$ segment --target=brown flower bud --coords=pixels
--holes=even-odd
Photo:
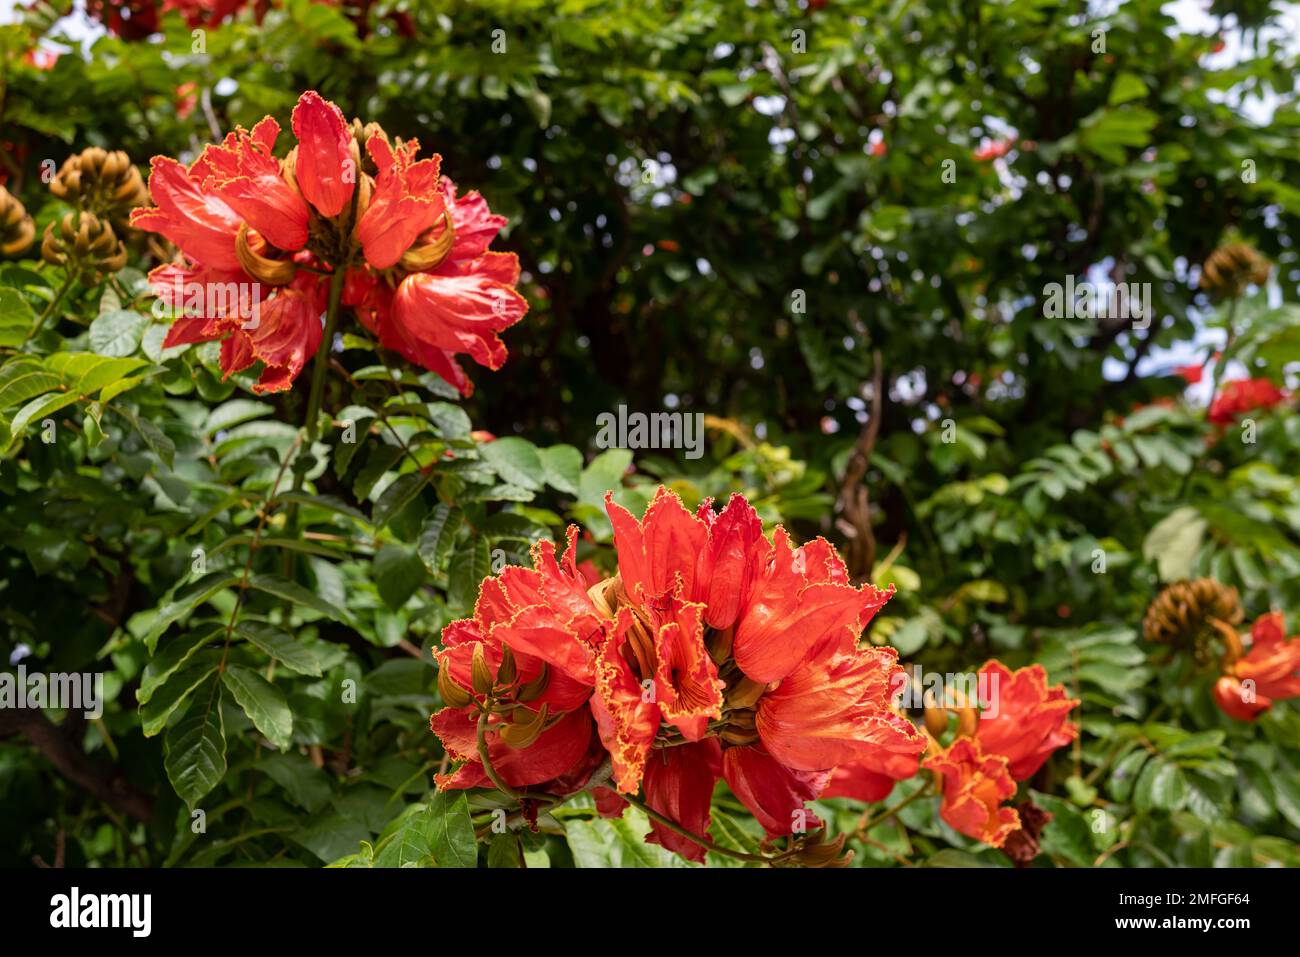
[[[472,700],[471,695],[451,678],[450,669],[445,665],[441,665],[438,670],[437,681],[438,690],[443,701],[448,707],[459,708],[467,706]]]
[[[20,254],[32,244],[35,233],[34,223],[19,200],[8,192],[4,187],[0,185],[0,255],[11,256]]]
[[[105,273],[116,272],[125,266],[127,258],[126,249],[118,239],[109,223],[88,212],[67,213],[58,223],[51,223],[46,229],[41,249],[44,260],[54,265]]]
[[[98,147],[91,147],[68,158],[50,185],[51,192],[61,199],[99,216],[122,221],[130,210],[148,202],[148,193],[142,177],[126,153],[121,151],[107,151]]]
[[[510,722],[499,726],[498,732],[505,743],[514,748],[525,748],[533,744],[544,730],[548,708],[544,703],[539,711],[535,713],[524,707],[515,708]]]
[[[249,230],[246,223],[241,223],[236,238],[236,255],[244,271],[260,282],[273,286],[281,286],[289,284],[295,275],[296,268],[293,260],[279,260],[270,258],[261,254],[267,247],[266,242],[257,234]]]
[[[1244,618],[1237,590],[1209,578],[1175,582],[1164,589],[1148,607],[1143,623],[1144,639],[1150,643],[1171,645],[1172,649],[1191,652],[1199,663],[1208,664],[1215,656],[1214,639],[1220,636],[1212,622],[1216,620],[1233,626]]]
[[[518,669],[512,650],[507,646],[502,647],[502,660],[497,672],[497,682],[503,686],[513,685],[518,676]]]
[[[491,693],[494,683],[492,674],[487,664],[484,649],[481,643],[476,643],[473,651],[471,668],[472,686],[475,693],[482,695],[487,695]]]
[[[1271,270],[1271,263],[1254,249],[1244,243],[1231,243],[1216,249],[1204,262],[1201,279],[1201,287],[1221,298],[1232,298],[1240,295],[1248,285],[1263,285],[1267,280]]]

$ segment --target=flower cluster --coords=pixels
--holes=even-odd
[[[980,714],[970,702],[957,702],[961,720],[956,739],[927,758],[923,766],[942,777],[943,798],[939,815],[957,831],[999,848],[1023,827],[1019,812],[1003,803],[1015,796],[1016,784],[1035,775],[1054,751],[1071,743],[1078,736],[1078,728],[1066,718],[1080,702],[1069,697],[1062,685],[1048,686],[1045,669],[1038,663],[1013,672],[994,659],[980,668],[980,676],[998,691],[997,711]]]
[[[1278,700],[1300,697],[1300,637],[1286,638],[1284,614],[1275,611],[1261,616],[1252,625],[1249,651],[1244,648],[1235,630],[1227,625],[1221,626],[1226,648],[1222,663],[1222,674],[1214,686],[1213,693],[1216,704],[1230,717],[1244,721],[1253,721]]]
[[[1287,393],[1275,385],[1268,378],[1252,378],[1243,380],[1234,380],[1224,383],[1210,405],[1208,416],[1210,422],[1223,425],[1230,424],[1240,415],[1256,410],[1272,408],[1287,400]]]
[[[719,513],[707,501],[693,514],[669,491],[661,487],[641,521],[607,497],[619,572],[591,586],[574,563],[574,530],[562,563],[548,542],[534,548],[534,569],[509,568],[484,583],[472,618],[448,625],[438,657],[445,709],[432,716],[431,725],[451,754],[466,761],[438,784],[451,788],[479,786],[495,775],[509,788],[547,784],[551,793],[594,786],[602,813],[621,814],[625,797],[640,794],[654,818],[649,840],[701,861],[707,848],[712,793],[721,777],[772,838],[811,831],[821,824],[805,803],[823,795],[837,767],[904,778],[915,773],[926,738],[889,704],[899,667],[893,649],[857,646],[862,630],[893,592],[852,585],[835,550],[821,538],[796,548],[780,526],[769,541],[751,504],[736,494]],[[607,759],[610,788],[591,774]],[[829,843],[815,853],[829,860],[839,848]]]
[[[178,247],[184,258],[154,270],[150,277],[156,295],[181,316],[169,332],[165,345],[221,341],[221,368],[227,377],[260,361],[264,366],[255,392],[287,390],[322,341],[322,315],[333,292],[384,345],[441,376],[467,396],[473,387],[454,356],[464,353],[493,371],[501,367],[508,353],[496,334],[523,318],[528,306],[515,288],[520,273],[516,256],[487,249],[505,223],[475,191],[462,195],[441,172],[439,155],[419,159],[419,142],[391,138],[375,124],[348,123],[336,106],[310,90],[301,96],[291,116],[295,144],[281,160],[273,153],[281,128],[271,116],[210,146],[189,167],[162,155],[153,159],[148,187],[155,207],[136,209],[130,223],[137,228],[160,234]],[[268,290],[255,319],[209,301],[195,311],[185,290],[227,286],[233,282]]]

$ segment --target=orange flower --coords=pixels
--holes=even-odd
[[[439,688],[446,707],[431,716],[430,725],[452,757],[464,762],[451,773],[437,776],[438,787],[455,790],[491,784],[479,754],[477,732],[480,717],[486,714],[485,741],[492,766],[510,787],[524,787],[564,778],[567,791],[582,789],[595,765],[582,760],[590,751],[592,721],[585,704],[593,687],[593,642],[601,622],[583,607],[586,585],[575,565],[576,528],[570,528],[564,561],[557,561],[553,543],[544,540],[533,547],[533,569],[508,565],[500,575],[483,581],[472,618],[452,622],[443,631],[441,649],[435,654],[439,667]],[[568,774],[578,764],[584,764],[588,776]]]
[[[1015,795],[1016,787],[1009,771],[1007,759],[1000,754],[987,754],[975,739],[959,737],[952,745],[924,761],[923,766],[943,777],[943,797],[940,809],[941,818],[959,832],[995,847],[1001,847],[1010,835],[1021,826],[1016,809],[1000,805]]]
[[[1287,394],[1266,378],[1254,378],[1243,380],[1234,380],[1224,383],[1212,402],[1208,414],[1209,421],[1218,424],[1230,424],[1239,415],[1258,409],[1270,409],[1286,400]]]
[[[184,258],[155,270],[150,277],[155,293],[175,310],[192,299],[186,290],[238,285],[255,291],[261,314],[253,318],[212,304],[208,295],[173,325],[164,345],[222,340],[222,369],[226,377],[260,360],[266,366],[255,392],[287,390],[320,343],[331,273],[344,272],[343,300],[387,347],[440,375],[467,396],[473,387],[454,357],[460,353],[495,371],[506,361],[507,351],[497,334],[522,318],[529,306],[514,288],[520,271],[515,255],[488,251],[488,246],[504,223],[475,192],[457,199],[454,185],[440,175],[440,156],[418,160],[419,142],[390,140],[378,127],[349,126],[337,106],[308,90],[293,109],[292,126],[297,143],[281,161],[273,153],[281,129],[269,116],[249,130],[238,129],[207,149],[190,168],[166,157],[154,157],[149,186],[155,207],[133,211],[131,224],[171,240]],[[363,165],[360,137],[373,166]]]
[[[1258,617],[1251,628],[1252,643],[1248,652],[1237,660],[1226,664],[1225,673],[1216,683],[1214,690],[1215,701],[1226,714],[1239,720],[1250,721],[1269,709],[1276,700],[1300,697],[1300,637],[1285,638],[1285,619],[1281,612],[1274,611]]]
[[[997,695],[996,707],[981,714],[975,738],[986,753],[1001,755],[1007,759],[1009,774],[1017,781],[1026,780],[1038,771],[1054,751],[1071,743],[1078,734],[1078,728],[1067,720],[1067,714],[1081,702],[1068,697],[1063,685],[1048,687],[1046,672],[1040,664],[1034,664],[1012,672],[996,660],[990,660],[980,670],[981,679],[986,682],[990,695]]]
[[[625,793],[635,793],[661,750],[715,740],[722,751],[721,775],[772,837],[813,829],[818,822],[803,804],[819,795],[837,765],[869,761],[908,763],[913,774],[925,741],[910,722],[889,710],[890,685],[899,670],[892,648],[857,648],[856,636],[892,593],[850,585],[844,564],[824,539],[797,548],[779,526],[769,543],[753,508],[738,494],[717,514],[708,501],[693,515],[671,491],[660,487],[641,522],[607,496],[606,505],[613,527],[620,574],[590,590],[607,626],[597,661],[595,693],[590,702],[600,735],[611,755],[615,785]]]

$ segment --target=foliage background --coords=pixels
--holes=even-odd
[[[859,571],[900,590],[870,634],[931,671],[968,671],[994,655],[1015,666],[1037,659],[1082,699],[1082,737],[1031,785],[1053,815],[1039,865],[1300,864],[1300,711],[1286,703],[1248,727],[1212,707],[1209,675],[1140,641],[1141,614],[1166,579],[1205,573],[1240,589],[1249,619],[1275,606],[1300,621],[1300,423],[1285,407],[1259,417],[1256,443],[1205,422],[1204,395],[1171,373],[1177,355],[1199,363],[1224,337],[1230,314],[1198,289],[1199,265],[1217,245],[1239,236],[1276,262],[1272,282],[1233,309],[1233,359],[1283,385],[1300,361],[1294,234],[1300,212],[1296,48],[1279,40],[1274,4],[1217,5],[1208,34],[1187,33],[1152,0],[1081,10],[1057,3],[836,0],[823,4],[590,0],[371,4],[358,24],[332,5],[284,0],[257,25],[248,11],[197,39],[174,12],[147,42],[83,35],[39,6],[0,28],[0,134],[8,183],[42,229],[66,210],[41,183],[40,166],[89,145],[190,158],[226,128],[286,114],[304,88],[443,154],[444,171],[511,218],[502,246],[521,255],[531,315],[505,335],[512,358],[498,375],[475,369],[471,401],[408,369],[396,383],[366,340],[346,338],[324,407],[363,437],[349,446],[335,428],[302,446],[303,391],[256,399],[242,376],[222,385],[210,348],[163,352],[142,273],[157,262],[142,241],[111,283],[77,283],[39,334],[25,340],[64,277],[33,254],[0,266],[0,531],[0,651],[29,647],[28,668],[104,671],[110,703],[101,721],[54,714],[0,738],[0,862],[123,865],[480,863],[535,866],[680,864],[639,839],[645,820],[603,821],[578,800],[542,829],[472,848],[461,805],[431,792],[441,753],[426,724],[438,701],[428,646],[469,607],[495,548],[521,563],[529,540],[582,524],[581,556],[609,568],[609,528],[598,506],[607,486],[633,507],[663,480],[689,501],[743,491],[768,519],[839,543]],[[1009,862],[942,825],[929,801],[853,841],[857,864]],[[596,416],[622,405],[646,412],[670,407],[711,416],[704,458],[595,448]],[[1152,283],[1154,324],[1043,318],[1044,285],[1070,276]],[[205,642],[236,619],[229,661],[254,677],[255,729]],[[735,800],[723,794],[714,839],[749,848],[757,838]],[[838,830],[856,830],[863,806],[839,800],[822,805]],[[62,37],[73,49],[43,70],[24,55]],[[46,391],[20,391],[14,380],[40,368]],[[63,431],[53,445],[36,435],[47,413]],[[1263,96],[1271,116],[1239,107],[1245,95]],[[391,28],[397,9],[412,17],[413,38]],[[978,159],[977,150],[1006,141],[1004,158]],[[190,805],[204,809],[206,833],[193,833]]]

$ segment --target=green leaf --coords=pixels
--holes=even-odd
[[[451,553],[457,532],[462,522],[462,512],[445,503],[440,503],[425,519],[421,529],[418,545],[418,554],[431,574],[438,574],[444,561]]]
[[[156,690],[160,687],[203,646],[224,636],[225,626],[218,623],[206,623],[183,635],[166,642],[158,653],[152,657],[142,672],[140,686],[136,693],[137,701],[142,705],[148,702]]]
[[[22,439],[27,428],[32,421],[39,421],[59,410],[78,401],[78,396],[70,392],[53,392],[31,400],[16,413],[9,426],[9,438],[3,451],[7,451]]]
[[[439,867],[444,868],[472,868],[476,866],[477,850],[475,835],[464,791],[437,791],[427,810],[427,831],[430,848]]]
[[[1192,564],[1199,549],[1207,524],[1194,507],[1186,506],[1175,510],[1154,526],[1144,539],[1142,551],[1144,559],[1156,561],[1161,580],[1167,582],[1190,578]]]
[[[36,313],[28,302],[16,289],[0,288],[0,346],[15,348],[20,346],[25,342],[37,319]]]
[[[211,676],[220,666],[221,653],[214,649],[195,656],[186,666],[178,670],[159,687],[153,690],[147,702],[141,705],[140,712],[143,733],[147,738],[156,735],[165,728],[172,714],[201,686],[210,693],[214,684]]]
[[[1128,803],[1142,767],[1150,755],[1145,749],[1139,748],[1117,763],[1110,775],[1107,784],[1107,790],[1117,802]]]
[[[256,764],[256,768],[266,774],[286,791],[291,799],[310,814],[314,814],[329,801],[332,793],[329,779],[325,772],[315,766],[307,757],[293,752],[266,756]]]
[[[222,679],[227,689],[255,726],[280,751],[288,750],[293,727],[292,714],[282,692],[258,673],[242,666],[228,665],[222,674]]]
[[[61,380],[58,376],[47,370],[39,359],[29,356],[17,356],[5,363],[0,369],[0,411],[13,407],[59,387]]]
[[[324,616],[340,622],[347,622],[347,616],[341,609],[298,584],[273,575],[264,574],[253,576],[248,583],[250,588],[267,593],[315,611]]]
[[[390,544],[380,549],[373,559],[373,575],[380,595],[389,608],[400,609],[414,593],[423,581],[426,573],[425,565],[415,551],[403,546]]]
[[[320,661],[312,650],[279,628],[268,623],[244,620],[238,623],[235,630],[237,634],[292,671],[304,675],[318,677],[322,674]]]
[[[174,466],[175,444],[150,421],[118,406],[113,406],[114,410],[128,421],[135,430],[144,440],[146,444],[170,469]]]
[[[427,483],[427,477],[422,473],[417,472],[400,476],[386,488],[373,508],[373,523],[376,529],[381,529],[418,496]]]
[[[91,323],[89,330],[89,339],[91,347],[97,354],[110,357],[126,357],[135,352],[139,345],[145,330],[151,322],[149,317],[134,311],[118,309],[113,311],[101,312]]]
[[[628,807],[621,818],[611,819],[595,818],[583,820],[566,820],[565,832],[576,866],[582,868],[610,868],[627,867],[674,868],[691,866],[688,862],[659,845],[647,844],[644,839],[650,829],[649,821],[641,811]]]
[[[166,738],[165,770],[174,788],[191,810],[224,778],[227,769],[226,756],[226,743],[219,702],[200,699],[186,716],[168,731]]]
[[[511,830],[495,835],[492,839],[488,849],[487,864],[488,868],[507,869],[520,867],[520,844],[518,836]]]
[[[583,464],[582,453],[576,448],[569,445],[556,445],[539,451],[544,481],[559,491],[573,495],[577,495]]]
[[[195,581],[187,584],[174,593],[172,597],[157,610],[149,629],[141,638],[152,655],[159,638],[170,625],[192,612],[222,590],[237,584],[240,580],[239,576],[229,571],[224,570],[212,572]]]
[[[448,601],[455,609],[470,610],[476,601],[482,581],[488,576],[491,570],[491,557],[487,540],[482,537],[476,537],[466,541],[453,556],[449,572],[448,593]]]
[[[544,472],[541,456],[535,446],[520,437],[503,437],[480,447],[480,454],[505,482],[532,491],[538,490],[542,487]]]

